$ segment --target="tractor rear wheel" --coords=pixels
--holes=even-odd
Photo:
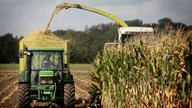
[[[75,88],[74,84],[65,84],[64,87],[64,107],[67,108],[74,108],[75,106]]]
[[[18,98],[17,96],[18,100],[18,108],[29,108],[30,106],[30,98],[29,89],[29,85],[27,84],[19,84],[18,89]]]

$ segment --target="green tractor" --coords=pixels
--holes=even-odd
[[[20,50],[19,56],[20,58],[20,73],[18,89],[18,104],[19,108],[27,108],[31,107],[44,103],[46,104],[44,105],[51,105],[55,102],[57,106],[68,108],[73,108],[75,105],[75,88],[73,79],[73,75],[71,73],[68,69],[68,64],[64,63],[64,58],[67,53],[64,53],[64,48],[29,48],[24,51]]]

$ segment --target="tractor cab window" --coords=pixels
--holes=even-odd
[[[61,59],[62,61],[61,57],[62,53],[60,52],[56,52],[40,51],[36,51],[32,53],[34,54],[33,55],[31,61],[31,69],[34,70],[62,70],[62,64]]]

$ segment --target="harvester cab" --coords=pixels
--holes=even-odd
[[[39,106],[37,102],[43,102],[48,103],[44,105],[49,105],[50,102],[55,103],[61,107],[74,107],[75,99],[75,88],[72,74],[68,71],[67,66],[67,64],[65,64],[63,59],[65,54],[63,48],[30,48],[23,52],[20,52],[20,58],[21,60],[25,58],[25,64],[24,69],[20,74],[19,82],[18,101],[19,107],[26,108],[24,107]]]
[[[119,27],[118,30],[118,37],[117,42],[111,42],[105,43],[104,49],[110,48],[112,47],[116,47],[120,48],[120,47],[124,46],[125,43],[129,38],[139,36],[145,35],[149,35],[153,34],[154,31],[152,27]]]
[[[154,30],[153,29],[152,27],[120,27],[118,30],[118,45],[123,46],[124,46],[125,42],[131,37],[140,36],[144,35],[148,35],[152,34]]]

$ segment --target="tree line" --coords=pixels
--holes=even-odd
[[[78,31],[70,29],[66,30],[59,30],[53,31],[53,33],[62,38],[70,41],[70,62],[73,63],[89,63],[93,62],[94,59],[97,54],[102,51],[106,42],[114,42],[117,38],[118,34],[117,29],[117,24],[113,23],[110,23],[106,24],[102,24],[94,25],[91,27],[85,27],[85,31]],[[0,38],[0,63],[18,63],[19,59],[18,56],[19,42],[23,37],[14,36],[10,33],[6,33],[8,34],[1,35]],[[144,24],[141,19],[137,19],[126,21],[125,22],[130,26],[140,26],[145,27],[150,26],[159,31],[157,31],[157,33],[165,29],[168,24],[171,29],[176,29],[191,30],[192,26],[188,26],[183,23],[179,22],[174,22],[169,18],[161,18],[163,19],[159,19],[157,24],[155,23]]]
[[[18,63],[19,59],[18,57],[19,41],[22,37],[20,38],[14,36],[10,33],[6,33],[8,34],[5,34],[1,36],[0,37],[0,63]]]

